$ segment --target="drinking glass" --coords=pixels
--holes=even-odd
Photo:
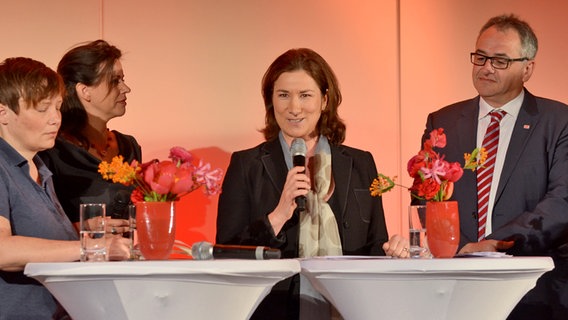
[[[107,246],[105,234],[106,212],[106,205],[103,203],[88,203],[84,204],[80,204],[80,230],[81,252],[81,256],[80,260],[84,262],[98,262],[107,260]]]
[[[143,260],[142,254],[141,254],[139,245],[137,229],[136,228],[136,205],[128,205],[129,219],[129,224],[130,230],[129,234],[130,238],[130,260]]]
[[[410,245],[409,250],[410,258],[432,258],[428,247],[427,239],[426,218],[426,205],[412,205],[408,207],[409,235],[409,239]]]

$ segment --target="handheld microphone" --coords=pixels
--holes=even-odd
[[[306,157],[307,149],[305,141],[301,138],[295,138],[292,142],[290,152],[292,156],[293,166],[305,166],[306,162]],[[295,201],[297,205],[298,210],[303,211],[306,209],[306,197],[302,195],[295,198]]]
[[[130,203],[130,191],[124,190],[118,190],[115,195],[114,199],[108,208],[111,213],[111,217],[117,219],[124,219],[128,220],[129,218],[128,207]]]
[[[194,243],[191,247],[191,252],[193,259],[199,260],[222,259],[251,259],[256,260],[279,259],[281,256],[281,250],[263,246],[224,245],[216,244],[214,245],[208,242],[203,241]]]

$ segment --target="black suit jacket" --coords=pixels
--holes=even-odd
[[[298,217],[297,212],[284,226],[278,236],[274,235],[267,216],[278,204],[288,171],[279,140],[277,139],[233,154],[223,182],[222,191],[219,199],[216,242],[227,244],[263,245],[281,249],[284,258],[293,258],[298,256]],[[335,215],[338,225],[344,255],[380,255],[384,253],[381,247],[388,239],[381,199],[370,196],[369,188],[372,181],[377,175],[374,159],[370,153],[345,146],[331,146],[332,162],[332,172],[335,183],[335,189],[332,196],[328,201]]]
[[[568,251],[568,107],[562,103],[534,96],[525,89],[525,95],[507,151],[492,214],[492,233],[488,239],[515,240],[515,246],[507,252],[517,255],[550,255],[554,258],[566,259]],[[472,151],[476,146],[476,142],[479,107],[479,97],[451,105],[429,115],[423,140],[427,138],[433,128],[444,128],[447,138],[447,147],[437,150],[446,156],[447,160],[463,163],[463,153]],[[477,206],[476,173],[468,170],[456,184],[452,200],[457,200],[460,212],[461,238],[460,247],[470,242],[477,242]]]

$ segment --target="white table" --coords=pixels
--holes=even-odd
[[[540,275],[554,267],[552,259],[543,257],[495,258],[415,259],[372,259],[360,257],[360,259],[338,258],[314,258],[300,261],[302,268],[301,273],[308,277],[313,286],[335,306],[346,320],[391,319],[403,320],[484,319],[499,320],[505,318],[525,293],[531,289]]]
[[[137,261],[80,263],[29,263],[23,273],[40,281],[60,302],[75,320],[102,319],[156,319],[160,320],[185,319],[248,319],[261,301],[268,294],[275,283],[300,271],[300,263],[296,260],[214,260],[202,261],[180,260],[168,261]]]

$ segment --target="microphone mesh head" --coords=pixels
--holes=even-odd
[[[208,242],[202,241],[203,242],[198,242],[194,243],[191,247],[191,254],[194,260],[208,260],[213,259],[213,246],[212,244]]]
[[[293,156],[297,155],[301,155],[305,156],[307,152],[307,148],[304,139],[300,138],[295,138],[292,142],[290,150],[291,155]]]

